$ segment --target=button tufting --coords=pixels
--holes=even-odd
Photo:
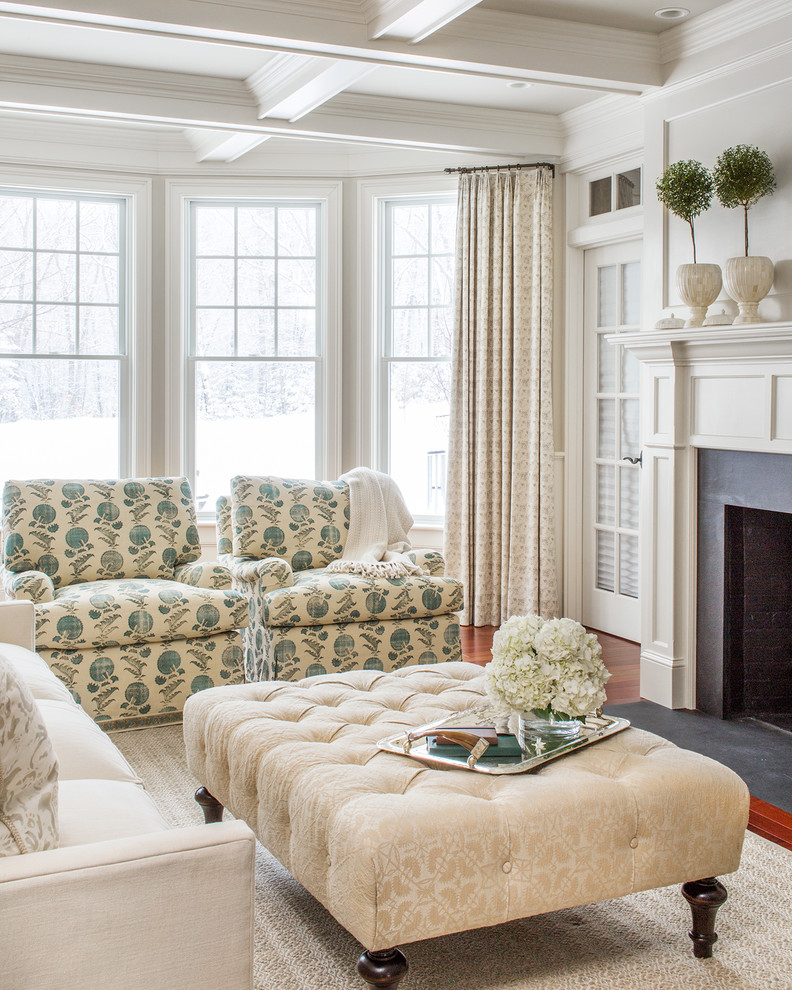
[[[637,837],[633,837],[630,841],[630,846],[633,850],[634,849],[638,846],[638,839]]]
[[[503,864],[502,868],[503,872],[508,874],[511,871],[512,867],[512,863],[508,861]]]

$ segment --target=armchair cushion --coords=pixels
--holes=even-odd
[[[54,600],[55,587],[50,577],[43,572],[34,570],[16,573],[3,568],[2,573],[4,590],[7,596],[12,599],[21,599],[31,601],[36,604]]]
[[[36,611],[36,640],[38,649],[67,649],[161,642],[208,636],[231,631],[247,624],[248,604],[244,595],[234,591],[199,588],[169,580],[105,580],[72,585],[58,591],[53,602],[39,605]]]
[[[38,707],[29,689],[13,665],[0,654],[0,857],[55,848],[58,846],[58,763]]]
[[[275,556],[285,558],[295,571],[324,566],[342,555],[349,528],[349,486],[344,482],[307,481],[268,477],[237,476],[231,480],[231,512],[234,556],[258,559]]]
[[[293,587],[276,590],[263,595],[261,613],[264,624],[273,626],[338,624],[348,622],[414,619],[454,612],[463,605],[462,584],[454,579],[427,575],[396,578],[370,578],[349,574],[327,574],[323,568],[295,573]]]
[[[133,578],[173,578],[175,567],[198,559],[201,551],[190,484],[186,478],[66,481],[51,480],[6,482],[3,496],[2,523],[5,568],[13,572],[39,570],[50,577],[55,588],[93,580]]]

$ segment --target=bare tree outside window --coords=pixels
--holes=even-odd
[[[126,359],[124,279],[126,202],[122,199],[0,190],[0,391],[4,400],[0,407],[0,482],[6,478],[118,476],[120,469],[120,395]]]
[[[414,517],[436,520],[444,514],[446,457],[450,403],[450,365],[453,315],[454,247],[457,202],[453,196],[437,196],[411,200],[392,200],[384,202],[382,232],[383,307],[382,362],[383,413],[387,424],[386,454],[387,469],[397,482]]]
[[[189,353],[188,368],[193,400],[191,449],[198,511],[213,512],[217,496],[228,493],[231,476],[240,473],[314,477],[317,469],[316,432],[317,381],[320,359],[320,204],[276,201],[196,202],[190,203]]]

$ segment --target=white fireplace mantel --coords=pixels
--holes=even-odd
[[[608,341],[625,346],[641,361],[641,429],[643,456],[640,510],[641,600],[641,697],[672,708],[695,708],[696,606],[696,450],[703,447],[792,454],[792,323],[645,331],[610,335]]]

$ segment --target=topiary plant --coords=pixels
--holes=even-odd
[[[768,155],[755,146],[742,144],[725,150],[717,159],[713,172],[715,190],[719,200],[725,208],[732,209],[742,205],[744,212],[744,240],[745,256],[748,256],[749,243],[748,226],[748,210],[766,195],[772,195],[777,184],[772,163]]]
[[[667,167],[656,184],[656,188],[659,201],[674,214],[687,222],[690,228],[693,250],[693,263],[696,264],[696,251],[694,219],[710,207],[713,195],[713,179],[709,172],[700,162],[694,160],[678,161]]]

